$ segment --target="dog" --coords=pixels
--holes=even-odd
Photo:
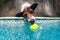
[[[27,3],[28,5],[25,5],[29,7],[22,8],[23,10],[21,10],[21,12],[17,14],[16,14],[16,17],[24,17],[28,22],[30,22],[31,24],[34,24],[35,21],[35,12],[34,11],[36,8],[38,4],[37,3],[34,3],[30,6],[30,4]],[[29,5],[29,6],[28,5]]]

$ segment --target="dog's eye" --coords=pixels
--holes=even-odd
[[[30,11],[30,13],[33,13],[33,11]]]
[[[27,14],[24,14],[24,17],[27,17]]]
[[[24,16],[27,16],[27,14],[24,14]]]

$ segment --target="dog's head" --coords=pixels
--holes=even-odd
[[[29,14],[34,15],[35,14],[34,11],[36,8],[38,4],[37,3],[33,3],[32,5],[27,2],[26,2],[22,5],[21,10],[22,13],[23,11],[23,16],[26,15],[26,17],[28,13]]]
[[[33,24],[35,21],[35,16],[34,18],[35,14],[34,11],[38,4],[36,3],[35,3],[31,5],[28,3],[25,5],[24,3],[25,7],[26,8],[22,8],[24,9],[22,10],[24,14],[23,15],[27,20],[28,21]],[[27,6],[26,7],[26,5],[27,5]]]
[[[22,17],[26,18],[30,23],[34,23],[35,21],[35,17],[34,19],[35,14],[34,11],[38,4],[37,3],[33,3],[32,5],[27,2],[23,4],[21,9],[21,13],[20,11],[19,16],[23,15]],[[20,15],[20,14],[21,14],[22,15]]]
[[[33,10],[29,7],[28,6],[25,10],[24,8],[24,15],[23,13],[24,16],[27,20],[28,21],[33,24],[35,21],[35,17],[34,19],[35,15],[35,14]]]

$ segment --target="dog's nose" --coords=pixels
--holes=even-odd
[[[33,19],[31,19],[30,22],[32,24],[34,24],[35,20]]]

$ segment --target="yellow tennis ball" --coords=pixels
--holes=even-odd
[[[37,24],[33,24],[31,25],[30,26],[30,30],[38,30],[38,28],[39,28]]]

